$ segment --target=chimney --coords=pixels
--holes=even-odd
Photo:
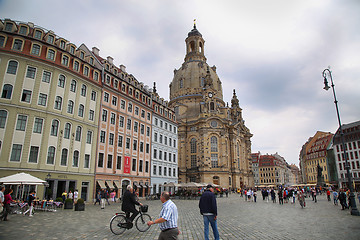
[[[125,66],[121,64],[120,67],[121,71],[126,72],[126,66]]]
[[[113,64],[113,60],[115,60],[110,56],[108,56],[107,59],[108,63]]]
[[[100,51],[97,47],[93,47],[92,50],[93,53],[97,56],[99,56],[99,51]]]

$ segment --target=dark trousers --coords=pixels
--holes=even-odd
[[[126,213],[126,217],[130,222],[134,222],[133,221],[135,218],[139,213],[139,211],[138,211],[134,208],[135,209],[128,210]],[[131,212],[132,214],[130,217]]]
[[[178,235],[179,233],[178,228],[173,228],[175,229],[171,229],[164,231],[162,231],[159,236],[158,240],[176,240],[178,239]]]
[[[10,212],[10,204],[4,204],[4,211],[3,209],[4,213],[3,216],[3,220],[7,220],[7,217]]]

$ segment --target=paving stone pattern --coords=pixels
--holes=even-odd
[[[297,201],[295,204],[287,203],[280,205],[258,199],[258,202],[247,202],[237,194],[230,194],[228,198],[218,198],[218,227],[221,239],[301,239],[360,239],[360,216],[351,216],[348,210],[341,211],[340,206],[336,206],[326,200],[324,195],[318,197],[317,204],[307,198],[307,207],[302,210]],[[10,215],[8,222],[0,221],[0,240],[53,239],[69,240],[74,239],[99,239],[103,240],[120,239],[137,239],[148,240],[157,239],[160,232],[158,225],[154,225],[145,233],[139,232],[135,227],[125,231],[121,236],[113,235],[109,228],[109,222],[114,213],[120,211],[120,203],[112,203],[102,210],[99,205],[87,204],[85,211],[81,212],[70,210],[59,210],[55,212],[45,212],[37,211],[33,217],[18,215]],[[203,239],[203,221],[198,209],[198,200],[173,200],[178,207],[179,215],[178,225],[181,232],[178,239],[191,240]],[[141,198],[142,203],[149,205],[149,215],[153,218],[157,218],[162,206],[160,200],[147,201]],[[210,239],[213,239],[212,231],[210,227]]]

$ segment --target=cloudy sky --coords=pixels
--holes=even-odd
[[[193,19],[197,19],[197,28],[202,34],[205,41],[205,55],[210,66],[216,65],[218,74],[223,84],[225,102],[230,102],[232,95],[232,89],[236,89],[245,122],[252,133],[252,152],[271,153],[277,152],[290,163],[298,164],[298,158],[302,145],[319,130],[334,133],[338,126],[333,96],[332,92],[323,90],[323,82],[322,71],[330,65],[339,103],[342,123],[348,123],[360,120],[360,1],[355,0],[333,1],[323,0],[279,1],[239,1],[186,0],[176,1],[154,0],[150,1],[122,0],[61,0],[57,1],[43,0],[0,0],[0,18],[8,18],[25,22],[30,22],[50,30],[79,46],[83,43],[90,48],[97,46],[102,57],[112,56],[116,65],[122,64],[140,81],[151,87],[155,80],[159,94],[169,100],[169,84],[173,77],[173,70],[180,67],[183,62],[185,54],[185,38],[193,26]]]

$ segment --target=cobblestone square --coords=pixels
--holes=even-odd
[[[360,239],[360,217],[351,216],[348,210],[342,211],[340,206],[336,206],[325,199],[325,195],[319,196],[317,204],[307,198],[306,207],[302,210],[298,202],[294,204],[288,203],[281,205],[264,201],[258,198],[258,202],[247,202],[237,194],[230,194],[228,198],[218,198],[218,226],[221,239]],[[40,239],[100,239],[104,240],[117,239],[157,239],[160,232],[158,225],[154,225],[145,233],[139,232],[135,227],[118,236],[112,234],[109,228],[109,221],[115,212],[119,212],[120,203],[112,203],[103,210],[97,205],[87,204],[84,212],[79,212],[72,210],[59,210],[55,212],[46,212],[36,211],[33,218],[20,215],[9,215],[9,222],[0,222],[0,239]],[[203,223],[198,206],[198,200],[173,200],[177,205],[179,213],[178,225],[181,232],[178,239],[203,239]],[[157,218],[161,208],[160,200],[149,201],[141,199],[142,203],[149,205],[149,213],[152,218]],[[209,239],[213,239],[211,229]]]

